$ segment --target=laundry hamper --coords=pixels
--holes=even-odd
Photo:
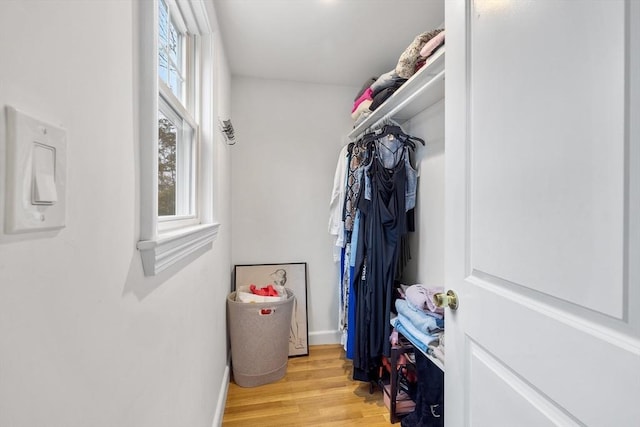
[[[231,346],[231,357],[233,372],[233,377],[236,384],[243,387],[253,387],[273,382],[282,378],[286,373],[289,349],[289,332],[293,308],[294,294],[286,288],[287,296],[285,300],[270,302],[244,302],[236,301],[236,292],[232,292],[227,298],[228,324]]]

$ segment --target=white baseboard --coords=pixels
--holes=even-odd
[[[330,330],[328,331],[321,331],[309,332],[309,345],[337,344],[340,344],[341,340],[341,333],[337,330]]]
[[[220,385],[220,388],[218,400],[216,407],[216,410],[212,424],[212,427],[220,427],[222,423],[227,397],[230,379],[230,364],[228,359],[225,369],[222,381]]]

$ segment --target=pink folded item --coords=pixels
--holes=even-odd
[[[355,120],[364,112],[370,112],[369,106],[370,107],[372,103],[372,99],[368,99],[361,102],[356,109],[352,112],[351,116],[353,120]]]
[[[429,56],[439,47],[444,44],[445,36],[445,31],[443,30],[427,42],[422,48],[419,55],[425,58]]]
[[[366,100],[371,100],[373,99],[372,90],[371,88],[367,88],[363,93],[354,103],[354,105],[352,109],[352,113],[356,110],[361,103]]]
[[[444,308],[436,307],[432,297],[437,293],[445,292],[442,286],[428,286],[419,284],[415,284],[408,287],[405,292],[406,296],[406,299],[410,306],[422,311],[428,311],[441,314],[444,313]]]

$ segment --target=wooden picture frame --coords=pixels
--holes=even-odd
[[[289,331],[289,357],[309,355],[308,340],[307,286],[307,265],[305,261],[296,263],[272,264],[250,264],[234,266],[234,290],[241,286],[249,286],[253,284],[260,289],[270,284],[277,285],[282,285],[291,290],[295,298],[293,305],[292,321]]]

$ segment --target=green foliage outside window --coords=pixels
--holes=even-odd
[[[158,215],[163,216],[176,215],[176,127],[167,119],[162,116],[159,120],[159,130],[158,147],[159,151],[158,162]]]

